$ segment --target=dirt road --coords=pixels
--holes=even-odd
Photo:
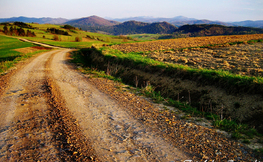
[[[44,53],[30,59],[4,80],[6,84],[2,84],[0,91],[0,161],[173,161],[196,160],[214,160],[223,161],[232,160],[247,161],[256,159],[248,149],[236,142],[228,139],[219,134],[215,130],[183,121],[172,112],[160,110],[144,99],[128,92],[119,92],[117,83],[101,79],[89,79],[83,74],[76,71],[68,61],[68,57],[69,49],[57,49],[52,51]]]
[[[9,85],[2,94],[0,101],[0,161],[18,161],[22,160],[37,161],[65,161],[87,161],[91,160],[100,161],[178,161],[190,158],[183,151],[176,148],[168,141],[160,136],[154,131],[133,117],[115,101],[88,82],[86,78],[68,67],[66,59],[66,53],[70,51],[61,49],[42,54],[32,60],[31,62],[20,69],[9,79]]]

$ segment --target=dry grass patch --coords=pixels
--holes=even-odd
[[[88,42],[92,41],[92,39],[86,38],[82,38],[82,42]]]
[[[14,49],[14,50],[23,54],[31,53],[39,50],[40,49],[33,48],[31,47],[28,47],[24,48]]]

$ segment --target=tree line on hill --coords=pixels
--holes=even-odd
[[[123,23],[111,26],[94,26],[78,25],[75,27],[81,27],[83,31],[84,30],[92,32],[99,32],[107,34],[118,35],[138,34],[142,34],[146,33],[153,34],[170,34],[174,32],[177,28],[177,27],[166,22],[150,23],[146,23],[135,21],[129,21]]]
[[[69,33],[67,31],[61,30],[54,28],[47,28],[47,30],[46,31],[51,33],[54,34],[64,35],[68,35],[69,37]]]
[[[5,26],[4,27],[2,32],[7,35],[20,36],[35,37],[36,35],[35,33],[29,30],[29,29],[36,29],[34,28],[30,25],[22,22],[14,22],[13,24],[7,23],[0,23]],[[28,30],[24,30],[23,28],[27,28]],[[10,26],[9,28],[7,27]]]
[[[206,36],[229,35],[254,34],[259,34],[263,33],[263,29],[259,28],[245,27],[228,26],[212,24],[200,24],[188,25],[184,25],[178,28],[177,27],[166,22],[150,23],[146,23],[135,21],[128,21],[117,25],[109,26],[76,26],[78,27],[82,27],[83,30],[86,30],[92,32],[98,32],[107,34],[118,35],[142,34],[166,34],[166,36],[161,37],[166,39],[168,38],[189,37]]]
[[[233,26],[227,27],[227,26],[212,24],[214,25],[204,24],[197,24],[193,25],[186,25],[182,26],[176,30],[174,31],[173,36],[178,36],[181,34],[182,34],[188,37],[208,36],[229,35],[234,35],[253,34],[259,34],[263,33],[263,29],[259,28],[245,27],[237,27]]]
[[[23,28],[34,29],[36,29],[30,25],[23,22],[14,22],[13,24],[16,26]]]
[[[36,35],[35,33],[29,30],[27,30],[25,31],[22,27],[18,28],[17,29],[15,25],[14,27],[12,26],[8,29],[9,28],[5,25],[3,29],[3,33],[7,35],[18,36],[24,36],[31,37],[35,37]]]

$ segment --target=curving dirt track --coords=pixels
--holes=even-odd
[[[181,161],[191,158],[182,151],[176,148],[173,144],[162,137],[151,128],[145,125],[131,115],[116,101],[100,91],[83,76],[70,68],[67,64],[66,55],[70,50],[65,50],[59,49],[42,54],[37,57],[16,71],[8,80],[8,86],[3,90],[0,99],[0,161],[107,161]]]

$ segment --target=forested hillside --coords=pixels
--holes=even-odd
[[[263,29],[258,28],[244,27],[235,27],[233,26],[229,27],[221,25],[214,25],[203,24],[199,25],[186,25],[182,26],[175,31],[174,35],[178,35],[183,34],[186,36],[194,37],[199,36],[209,36],[226,35],[232,35],[251,34],[259,34],[263,33]]]
[[[141,34],[145,33],[150,34],[172,34],[177,28],[177,27],[166,22],[148,23],[141,22],[135,21],[128,21],[117,25],[111,26],[100,26],[94,27],[88,26],[84,28],[81,29],[86,30],[93,32],[102,32],[115,35],[120,35],[137,34]]]

